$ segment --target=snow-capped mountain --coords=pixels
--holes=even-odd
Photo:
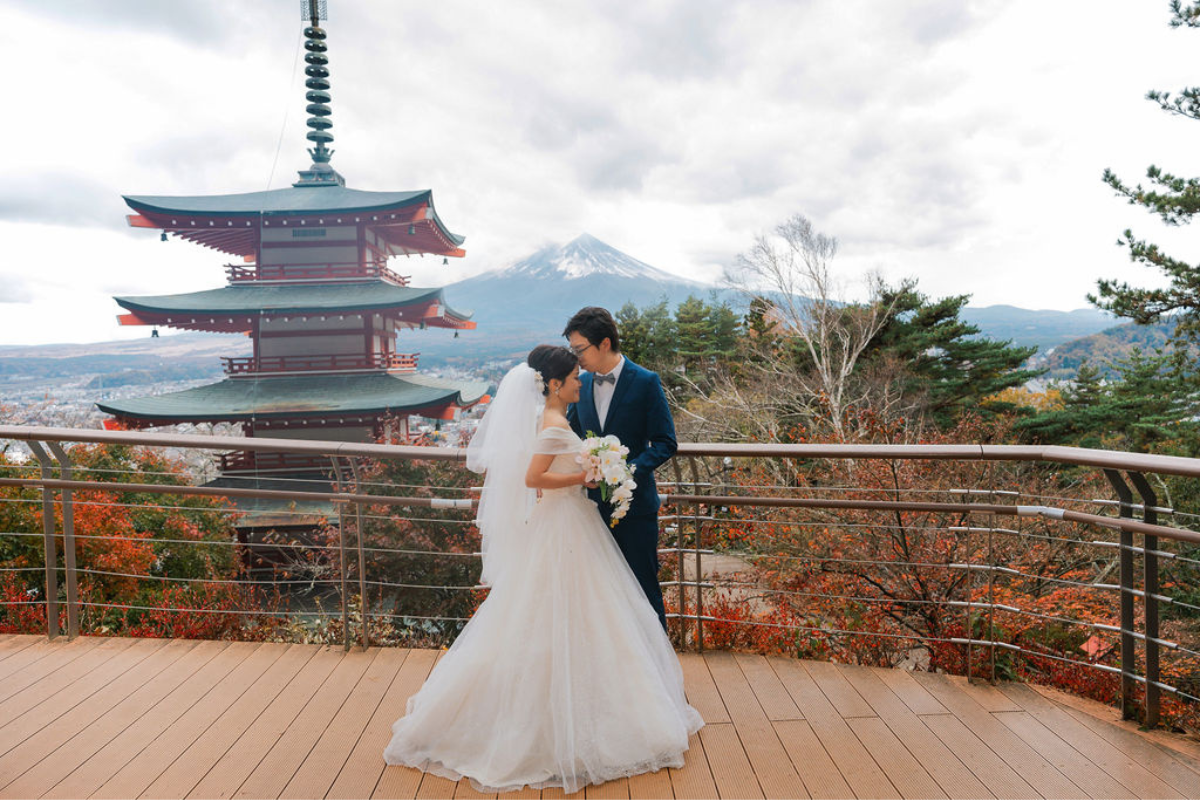
[[[453,339],[444,331],[426,330],[419,337],[409,336],[413,349],[435,358],[453,358],[454,353],[495,356],[521,354],[537,343],[560,343],[563,326],[576,311],[585,306],[603,306],[615,314],[629,301],[641,308],[666,300],[672,309],[691,294],[708,302],[713,292],[733,303],[741,302],[733,292],[666,272],[641,261],[585,233],[563,245],[550,245],[514,263],[444,287],[446,303],[452,308],[473,310],[478,328]]]
[[[565,280],[570,281],[598,275],[604,275],[663,284],[685,284],[708,290],[708,285],[663,271],[630,256],[588,234],[584,233],[565,245],[550,245],[511,265],[486,274],[505,279],[528,278]]]

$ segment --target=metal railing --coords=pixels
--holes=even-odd
[[[1176,591],[1200,583],[1200,535],[1190,514],[1159,504],[1167,479],[1200,479],[1200,460],[1058,447],[970,445],[764,445],[682,444],[675,459],[658,473],[662,500],[660,551],[669,573],[662,582],[677,647],[703,649],[762,632],[800,653],[830,653],[831,641],[887,644],[885,664],[924,653],[955,661],[968,676],[997,677],[1006,661],[1042,669],[1046,665],[1113,682],[1124,716],[1158,725],[1165,695],[1184,705],[1200,702],[1195,687],[1167,681],[1168,658],[1183,664],[1200,657],[1200,645],[1193,635],[1200,599]],[[0,487],[38,491],[43,531],[13,530],[0,535],[42,538],[44,595],[27,603],[44,607],[47,636],[59,636],[60,605],[65,605],[67,635],[79,635],[81,610],[101,606],[139,610],[137,604],[94,604],[80,597],[79,575],[105,575],[90,564],[77,564],[77,548],[90,534],[75,532],[73,508],[112,502],[79,497],[100,489],[140,496],[225,498],[245,502],[275,501],[277,515],[302,514],[294,504],[327,503],[332,510],[329,543],[206,541],[205,546],[323,553],[338,562],[321,577],[291,581],[336,589],[337,614],[272,610],[221,612],[338,618],[342,644],[371,644],[373,624],[393,618],[414,626],[463,623],[470,613],[421,615],[370,602],[372,590],[460,597],[479,588],[472,578],[455,583],[423,583],[420,573],[371,575],[381,557],[474,564],[476,547],[447,548],[421,541],[368,541],[368,528],[406,521],[417,534],[431,526],[470,530],[471,487],[378,479],[370,464],[458,463],[466,456],[461,449],[10,426],[0,426],[0,440],[24,441],[38,462],[25,470],[6,468]],[[255,475],[229,476],[223,485],[175,485],[82,474],[64,443],[140,446],[157,452],[237,450],[251,467],[271,462],[328,464],[328,478],[295,479],[280,489]],[[1065,649],[1041,638],[1052,634],[1086,642]],[[1163,634],[1164,615],[1183,637]],[[178,580],[141,574],[114,576],[149,580]],[[198,579],[200,583],[254,583],[246,580]],[[1105,485],[1116,498],[1094,497]],[[212,509],[234,518],[243,511]],[[196,541],[156,539],[182,546]],[[356,602],[362,619],[351,623]]]

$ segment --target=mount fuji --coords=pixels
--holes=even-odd
[[[665,298],[672,309],[691,294],[708,302],[712,293],[736,306],[742,302],[736,292],[673,274],[651,266],[585,233],[564,245],[550,245],[514,263],[444,287],[446,301],[452,308],[473,309],[477,330],[464,333],[454,341],[443,331],[428,330],[410,339],[423,355],[438,360],[455,360],[455,354],[474,360],[522,355],[537,343],[562,343],[561,331],[567,320],[582,307],[590,305],[606,307],[614,314],[629,301],[642,308]]]

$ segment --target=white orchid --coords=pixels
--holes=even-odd
[[[598,483],[602,499],[613,504],[610,525],[615,526],[627,513],[631,505],[633,493],[637,486],[633,478],[634,468],[627,463],[628,449],[613,435],[598,437],[589,432],[581,447],[581,453],[577,459],[583,468],[588,481]]]

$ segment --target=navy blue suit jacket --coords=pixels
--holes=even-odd
[[[580,399],[568,409],[568,420],[573,430],[583,438],[589,432],[604,435],[615,435],[629,450],[629,463],[636,466],[634,477],[637,484],[628,514],[631,517],[656,515],[660,504],[653,471],[676,453],[677,443],[673,421],[659,376],[626,358],[614,390],[605,425],[601,426],[595,404],[593,374],[582,373]],[[609,507],[601,502],[598,490],[589,490],[589,496],[599,504],[606,517]]]

